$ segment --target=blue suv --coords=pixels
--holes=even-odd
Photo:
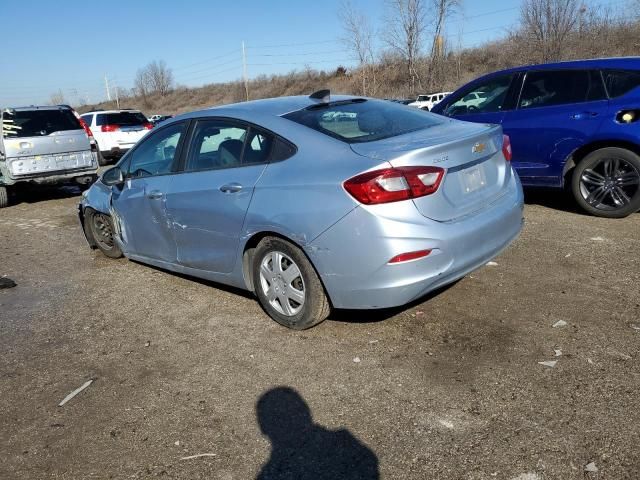
[[[472,81],[451,94],[433,108],[433,112],[467,121],[501,124],[505,133],[510,136],[513,152],[513,164],[525,186],[536,186],[570,188],[578,204],[589,213],[603,217],[620,218],[640,210],[640,57],[629,57],[565,62],[513,68],[489,74]]]

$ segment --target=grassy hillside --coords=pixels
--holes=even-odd
[[[523,31],[515,31],[504,39],[477,47],[447,54],[434,72],[428,58],[422,58],[418,65],[418,81],[410,82],[403,60],[385,53],[375,65],[349,70],[337,65],[330,71],[318,71],[314,70],[294,71],[283,75],[259,76],[249,82],[249,99],[255,99],[289,95],[307,94],[322,88],[328,88],[335,93],[365,95],[383,98],[414,98],[417,94],[453,89],[482,74],[504,68],[542,61],[539,50]],[[572,59],[640,55],[640,22],[636,20],[612,20],[599,17],[592,20],[578,31],[573,32],[564,44],[558,59]],[[245,100],[245,90],[241,81],[210,84],[197,88],[177,87],[166,95],[153,94],[145,97],[131,96],[120,99],[121,108],[137,108],[148,114],[176,114],[217,105],[239,102]],[[97,108],[115,108],[115,100],[94,105],[79,106],[77,110],[84,112]],[[363,90],[362,75],[366,75],[366,84]]]

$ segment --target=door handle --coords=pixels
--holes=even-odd
[[[570,118],[573,119],[577,120],[581,119],[597,117],[598,113],[596,112],[587,111],[578,113],[570,115]]]
[[[234,183],[226,184],[220,187],[220,190],[225,193],[235,193],[239,192],[243,189],[242,185],[236,182],[232,182]]]
[[[160,199],[163,197],[163,193],[158,190],[153,190],[147,194],[147,198],[150,199]]]

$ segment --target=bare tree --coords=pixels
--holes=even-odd
[[[544,61],[558,60],[562,57],[564,46],[568,37],[574,29],[580,16],[581,0],[523,0],[520,13],[523,32],[533,44],[532,46],[539,52],[539,60]]]
[[[141,97],[146,98],[149,93],[151,93],[152,88],[146,67],[137,70],[136,75],[134,81],[134,86],[133,90],[135,95]]]
[[[357,57],[360,67],[360,73],[362,81],[362,94],[367,95],[367,81],[369,74],[374,75],[375,70],[369,66],[374,63],[374,58],[372,46],[373,33],[368,18],[360,11],[356,10],[351,0],[343,0],[340,6],[339,16],[344,30],[344,34],[342,41],[353,54]]]
[[[420,49],[426,25],[426,16],[424,0],[386,0],[387,15],[386,19],[387,27],[384,33],[383,39],[388,46],[405,60],[408,73],[412,80],[412,90],[415,90],[415,81],[418,77],[416,66],[416,62],[420,53]]]
[[[50,97],[50,104],[52,105],[56,105],[65,104],[66,102],[64,94],[60,88],[58,91],[51,94]]]
[[[457,10],[461,8],[461,0],[432,0],[432,6],[435,13],[435,19],[430,59],[429,80],[429,88],[433,87],[434,83],[440,82],[439,75],[441,61],[445,54],[445,39],[444,35],[445,23]]]
[[[149,94],[156,93],[165,96],[170,92],[174,84],[172,71],[166,65],[165,61],[153,61],[144,67],[137,70],[134,82],[134,91],[136,95],[146,98]]]
[[[173,75],[171,69],[167,67],[166,63],[161,60],[159,61],[154,61],[147,65],[146,67],[152,91],[156,92],[163,96],[167,95],[171,90],[173,86]]]

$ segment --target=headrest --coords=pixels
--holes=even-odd
[[[370,133],[380,133],[385,131],[388,127],[389,123],[382,113],[378,111],[369,111],[358,114],[357,118],[359,129],[364,132]]]

